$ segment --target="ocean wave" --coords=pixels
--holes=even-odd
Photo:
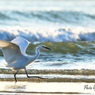
[[[0,12],[0,20],[10,20],[11,19],[10,16],[9,16],[4,13]]]
[[[35,10],[37,11],[31,10],[9,10],[5,11],[7,10],[1,11],[0,9],[0,24],[3,26],[14,26],[12,25],[16,26],[16,25],[24,27],[29,27],[27,26],[31,27],[30,26],[34,27],[38,26],[36,27],[58,27],[67,26],[76,27],[81,26],[86,27],[90,27],[94,28],[94,27],[95,21],[94,23],[95,18],[95,14],[92,14],[80,11],[76,11],[72,10],[73,11],[67,10],[43,10],[41,11],[37,10],[39,11]]]
[[[82,55],[85,54],[83,55],[87,54],[91,55],[95,55],[95,51],[94,53],[95,49],[95,42],[93,41],[86,42],[84,41],[72,41],[60,42],[56,42],[44,41],[46,42],[41,42],[37,43],[33,44],[35,43],[30,44],[28,50],[30,50],[26,52],[31,54],[31,52],[35,54],[35,51],[30,51],[32,50],[37,46],[41,44],[43,44],[51,48],[52,50],[52,53],[55,53],[52,58],[54,57],[55,59],[56,55],[56,54],[75,54],[74,57],[75,55],[75,60],[81,60],[83,57],[82,58],[78,56],[82,54]],[[60,59],[58,59],[58,56],[57,56],[55,64],[51,64],[53,67],[54,65],[58,66],[56,65],[60,66],[64,64],[69,64],[69,62],[64,62]],[[51,51],[41,50],[45,53],[46,52],[51,52]],[[59,58],[63,57],[61,56],[66,57],[66,55],[65,56],[61,55],[59,55],[60,57]],[[50,60],[54,60],[52,59],[50,58]],[[50,55],[51,57],[51,54]]]
[[[85,28],[81,27],[73,28],[66,28],[66,27],[58,29],[59,28],[34,28],[28,27],[24,28],[17,26],[13,26],[15,27],[0,28],[0,39],[7,40],[11,40],[16,37],[19,36],[21,36],[25,38],[30,41],[41,41],[39,42],[48,41],[54,41],[58,42],[69,41],[95,41],[95,29]]]
[[[89,19],[89,18],[93,20],[94,18],[95,20],[95,15],[93,14],[88,14],[84,12],[78,11],[72,11],[58,10],[52,10],[48,11],[48,10],[37,11],[36,9],[36,11],[30,10],[26,11],[22,10],[24,11],[20,10],[10,10],[6,11],[2,11],[4,12],[0,11],[0,20],[6,19],[4,20],[9,19],[10,21],[10,19],[14,20],[14,19],[18,20],[22,18],[25,18],[21,20],[29,19],[33,19],[44,20],[52,22],[57,22],[61,23],[65,22],[69,23],[72,22],[70,23],[74,22],[81,23],[81,21]]]

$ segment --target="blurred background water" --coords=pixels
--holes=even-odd
[[[83,69],[81,68],[88,69],[95,69],[95,1],[93,0],[18,0],[0,0],[0,39],[7,40],[9,41],[18,36],[22,36],[28,40],[32,42],[31,43],[28,48],[27,51],[28,54],[33,55],[35,54],[35,47],[40,44],[44,44],[52,49],[51,51],[41,50],[41,54],[39,58],[33,63],[28,66],[29,69]],[[3,64],[4,58],[2,55],[2,52],[0,52],[1,57],[0,58],[0,66],[5,69],[5,65]]]
[[[19,0],[19,2],[16,1],[18,0],[0,0],[0,26],[4,26],[2,27],[8,26],[12,26],[29,27],[41,28],[57,27],[59,28],[66,27],[66,26],[71,28],[74,27],[79,27],[79,26],[88,28],[94,28],[95,21],[94,23],[95,17],[95,1],[93,0],[60,0],[27,0]]]

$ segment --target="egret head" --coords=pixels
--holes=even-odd
[[[50,50],[52,50],[44,45],[40,45],[39,44],[38,49],[44,48]]]

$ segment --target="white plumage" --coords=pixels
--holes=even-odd
[[[27,73],[26,68],[26,66],[37,59],[39,55],[39,49],[41,48],[45,48],[51,50],[49,48],[43,45],[39,45],[36,49],[36,54],[33,56],[29,56],[26,54],[26,50],[29,44],[29,41],[24,38],[20,37],[16,37],[16,38],[11,41],[11,42],[3,40],[0,40],[0,46],[3,52],[4,57],[7,64],[6,63],[6,67],[9,67],[14,69],[15,70],[25,69],[25,71],[27,75],[28,78],[30,78]],[[14,75],[15,78],[15,82],[17,82],[16,77],[17,72],[18,74],[18,70]],[[41,77],[35,76],[36,78],[40,78]]]

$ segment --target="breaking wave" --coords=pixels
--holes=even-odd
[[[16,37],[19,36],[21,36],[29,40],[30,41],[41,41],[39,42],[48,41],[62,42],[67,41],[95,41],[95,29],[86,28],[80,27],[74,28],[70,28],[64,27],[59,29],[57,28],[36,28],[28,27],[24,28],[17,26],[13,26],[15,27],[0,28],[0,39],[7,40],[11,40]]]

